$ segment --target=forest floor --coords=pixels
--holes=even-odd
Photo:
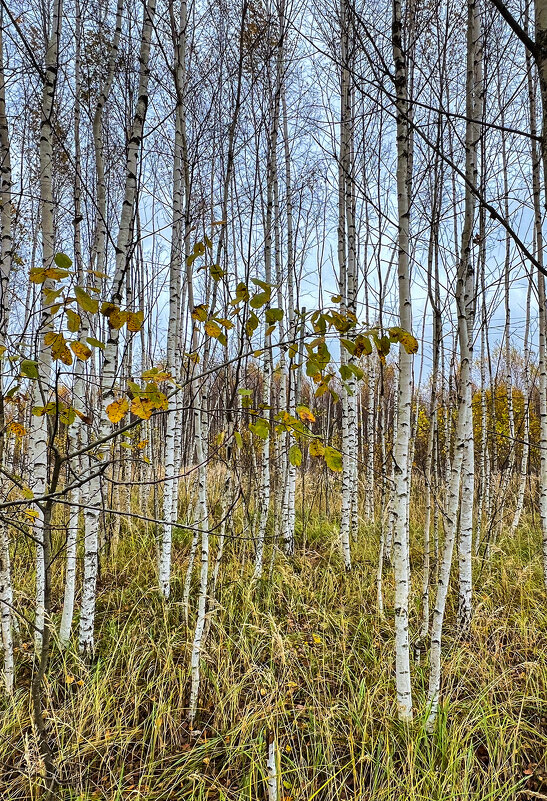
[[[547,607],[543,588],[538,527],[524,523],[513,540],[499,541],[488,564],[475,563],[475,613],[470,640],[459,640],[454,626],[454,592],[444,628],[443,697],[436,734],[425,735],[428,665],[425,656],[413,663],[415,720],[408,728],[397,723],[394,694],[392,575],[385,570],[386,617],[376,614],[376,534],[364,530],[355,546],[355,571],[343,574],[332,525],[318,518],[307,527],[305,544],[290,563],[278,554],[271,576],[252,584],[252,546],[228,548],[204,654],[198,733],[191,735],[186,722],[192,625],[187,626],[181,600],[188,540],[181,532],[175,542],[173,598],[167,605],[161,602],[155,589],[155,548],[152,534],[134,531],[125,534],[115,557],[106,557],[99,584],[96,661],[87,667],[72,650],[62,655],[55,647],[47,678],[46,705],[48,733],[62,780],[55,799],[129,799],[256,800],[265,798],[266,737],[271,730],[277,737],[284,801],[351,799],[362,801],[498,801],[547,799]],[[40,768],[28,699],[32,644],[29,637],[18,646],[18,688],[13,702],[0,697],[0,798],[14,801],[40,798]],[[412,554],[414,598],[420,598],[420,551],[417,537]],[[415,606],[410,619],[413,633],[419,629],[419,608]],[[32,598],[32,574],[29,570],[28,596]]]

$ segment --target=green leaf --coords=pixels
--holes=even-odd
[[[215,281],[219,281],[226,274],[224,270],[217,264],[213,264],[210,268],[210,272],[212,277]]]
[[[20,367],[21,375],[31,379],[39,379],[38,366],[38,362],[31,360],[22,360]]]
[[[306,363],[306,373],[309,377],[313,377],[321,372],[319,365],[315,359],[308,359]]]
[[[60,268],[64,270],[69,270],[73,263],[71,259],[67,255],[63,253],[57,253],[54,258],[55,264]]]
[[[92,314],[97,314],[99,306],[98,300],[90,297],[90,296],[82,287],[76,286],[74,289],[75,296],[78,304],[83,310]]]
[[[252,335],[257,328],[259,324],[259,320],[257,316],[252,312],[251,312],[245,326],[246,332],[249,337],[252,337]]]
[[[356,365],[350,363],[349,365],[340,365],[340,373],[342,380],[347,381],[353,376],[359,380],[361,380],[364,376],[363,370]]]
[[[247,286],[244,282],[240,282],[236,288],[235,299],[231,301],[231,305],[235,305],[241,302],[246,302],[250,299],[250,294]]]
[[[284,313],[282,309],[278,308],[271,308],[265,311],[265,316],[266,322],[271,325],[277,322],[280,322],[283,318]]]
[[[87,343],[93,347],[98,347],[102,349],[106,348],[105,347],[105,344],[95,338],[91,337],[87,337],[86,339]]]
[[[254,434],[264,440],[268,438],[270,431],[269,422],[264,418],[256,418],[254,423],[249,424],[249,430]]]
[[[136,383],[134,381],[128,380],[127,385],[133,396],[138,397],[142,394],[142,388]]]
[[[356,346],[355,342],[342,338],[341,338],[340,342],[347,352],[348,351],[351,355],[355,355]]]
[[[260,309],[269,302],[271,295],[271,288],[270,290],[256,294],[251,298],[250,303],[251,308],[256,309]]]
[[[354,354],[358,359],[362,354],[369,355],[372,353],[372,345],[368,336],[360,334],[355,338]]]
[[[20,384],[15,384],[6,392],[4,398],[7,399],[12,398],[20,388]]]
[[[289,460],[292,465],[297,467],[301,465],[302,461],[302,452],[300,448],[297,444],[293,444],[290,448],[288,454]]]
[[[388,355],[390,351],[390,341],[388,336],[382,335],[379,340],[380,344],[380,350],[384,356]],[[408,353],[411,353],[413,351],[407,350]],[[416,350],[417,348],[417,341],[416,343]],[[405,349],[406,351],[406,346]]]
[[[324,457],[326,465],[330,469],[335,472],[342,472],[342,454],[336,449],[328,445],[325,449]]]
[[[73,407],[67,406],[60,411],[59,418],[60,422],[68,426],[72,425],[76,417],[76,413]]]

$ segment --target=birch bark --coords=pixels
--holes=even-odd
[[[139,82],[135,110],[126,150],[124,195],[116,246],[115,271],[110,291],[110,301],[119,307],[122,301],[124,284],[130,265],[128,254],[134,216],[137,184],[137,161],[141,146],[148,102],[149,62],[151,41],[156,5],[155,0],[148,0],[144,7],[139,59]],[[95,479],[90,485],[90,503],[87,511],[84,541],[84,568],[79,637],[79,648],[81,653],[90,654],[94,651],[94,627],[98,562],[98,533],[100,505],[100,488]],[[110,328],[104,352],[101,379],[101,401],[99,427],[99,439],[105,437],[111,428],[105,408],[114,400],[117,373],[119,329]]]
[[[401,344],[399,348],[399,377],[397,433],[393,448],[394,488],[392,505],[394,521],[393,557],[395,585],[395,629],[397,702],[399,719],[406,723],[413,719],[409,650],[408,602],[410,585],[408,547],[407,505],[409,501],[409,446],[411,422],[412,387],[412,357]],[[399,315],[401,328],[408,332],[412,331],[412,310],[410,288],[409,249],[409,150],[407,73],[402,40],[401,0],[393,0],[392,43],[395,76],[397,140],[398,254]]]

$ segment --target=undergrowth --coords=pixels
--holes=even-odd
[[[97,651],[93,664],[82,663],[75,647],[63,654],[55,646],[45,689],[48,733],[59,774],[58,799],[237,801],[265,799],[266,736],[275,733],[284,801],[351,799],[362,801],[504,801],[547,797],[547,614],[541,572],[539,535],[530,523],[524,523],[513,540],[500,540],[486,563],[475,560],[475,612],[471,637],[466,642],[457,637],[453,605],[448,608],[444,634],[442,702],[435,735],[425,735],[428,665],[425,657],[413,664],[415,720],[409,727],[397,724],[395,710],[391,572],[385,569],[385,617],[376,614],[376,532],[364,527],[355,546],[355,570],[344,575],[335,543],[336,533],[326,519],[307,520],[304,545],[290,562],[277,552],[271,574],[252,584],[252,545],[228,545],[204,654],[198,731],[189,732],[186,720],[193,613],[187,622],[181,598],[189,540],[181,531],[175,538],[173,595],[168,604],[161,601],[155,588],[155,532],[133,529],[125,532],[115,555],[105,557],[98,588]],[[0,699],[0,794],[11,801],[41,798],[41,767],[30,715],[28,689],[32,660],[31,632],[22,627],[17,654],[17,689],[14,700]],[[420,542],[415,540],[412,551],[414,598],[420,597]],[[28,614],[31,618],[32,573],[27,563]],[[411,631],[418,631],[419,607],[412,607]],[[28,558],[23,552],[16,557],[17,576]]]

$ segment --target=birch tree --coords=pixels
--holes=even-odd
[[[393,451],[394,477],[393,507],[394,525],[393,556],[395,580],[395,631],[397,703],[399,720],[409,722],[413,717],[410,666],[408,611],[410,578],[408,553],[409,543],[407,505],[409,501],[409,448],[412,396],[412,355],[402,343],[399,347],[399,375],[397,433]],[[412,308],[410,290],[409,252],[409,143],[408,118],[409,110],[406,66],[402,39],[403,33],[401,3],[397,0],[393,1],[392,42],[395,78],[397,129],[398,270],[399,290],[399,316],[401,327],[409,333],[412,329]]]

